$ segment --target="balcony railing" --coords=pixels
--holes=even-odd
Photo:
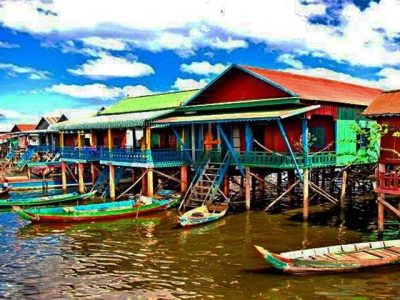
[[[377,175],[377,182],[376,191],[379,193],[392,194],[399,195],[400,193],[400,171],[388,171],[384,172],[378,172]]]
[[[87,161],[95,161],[99,160],[100,156],[99,155],[100,153],[99,148],[95,147],[85,147],[81,148],[73,147],[63,147],[61,150],[61,158],[66,160]]]

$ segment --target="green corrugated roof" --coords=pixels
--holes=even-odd
[[[73,130],[106,129],[111,128],[130,128],[138,126],[144,126],[146,121],[149,121],[158,118],[167,114],[173,112],[173,110],[154,110],[156,111],[141,112],[120,114],[110,115],[104,115],[88,118],[84,120],[74,121],[67,121],[55,124],[50,127],[53,129],[64,131]]]
[[[173,92],[167,93],[150,95],[137,97],[133,97],[127,98],[107,108],[98,114],[100,115],[121,114],[133,112],[149,111],[154,110],[167,109],[179,107],[180,105],[186,101],[196,93],[199,92],[196,90],[189,91]]]
[[[176,116],[158,120],[153,122],[154,125],[166,125],[181,124],[206,123],[211,122],[215,123],[230,122],[255,121],[270,120],[279,119],[283,119],[304,113],[308,111],[314,110],[320,107],[319,105],[310,106],[301,108],[293,108],[277,110],[265,111],[236,112],[232,113],[209,114],[207,115],[198,115]]]

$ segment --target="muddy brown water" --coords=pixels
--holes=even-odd
[[[176,215],[174,211],[165,211],[139,220],[127,219],[107,222],[61,225],[32,225],[10,212],[0,212],[0,298],[25,299],[77,298],[104,299],[212,299],[217,298],[240,299],[305,299],[400,298],[400,267],[355,273],[331,275],[293,276],[278,273],[268,268],[253,250],[253,245],[258,244],[278,252],[304,248],[374,240],[374,232],[363,230],[350,230],[344,225],[337,226],[325,225],[327,219],[335,221],[337,217],[325,216],[306,224],[286,213],[272,214],[254,211],[231,215],[215,223],[190,229],[176,228]],[[392,238],[400,238],[399,234],[393,231]]]

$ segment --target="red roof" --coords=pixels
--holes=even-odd
[[[262,79],[267,81],[288,92],[305,100],[325,101],[366,106],[383,91],[379,89],[366,87],[354,84],[309,76],[296,74],[287,72],[263,69],[249,66],[239,66]]]
[[[11,135],[7,133],[8,134],[1,134],[0,136],[0,140],[7,139],[11,137]]]
[[[18,132],[31,131],[35,130],[36,126],[35,124],[15,124],[11,131],[12,132]]]
[[[395,90],[393,91],[387,91],[380,94],[368,107],[364,112],[364,115],[400,115],[400,90]]]

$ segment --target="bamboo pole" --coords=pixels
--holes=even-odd
[[[116,197],[115,192],[115,166],[113,165],[109,165],[109,184],[110,198],[113,202],[114,201]]]
[[[346,198],[347,180],[347,171],[343,171],[342,176],[342,182],[340,198],[340,207],[341,209],[345,208],[346,202]]]
[[[85,194],[84,177],[84,168],[83,163],[78,163],[78,185],[79,193],[83,194],[84,192]]]
[[[251,208],[251,189],[250,182],[251,178],[250,173],[250,169],[251,168],[247,167],[245,169],[245,193],[246,209],[248,212]]]
[[[147,174],[147,195],[148,197],[152,197],[154,194],[154,190],[153,173],[153,169],[149,168]]]
[[[66,164],[65,162],[61,162],[61,172],[62,184],[62,188],[63,192],[66,192],[67,190],[67,185],[66,168]]]
[[[384,205],[383,203],[385,195],[383,194],[378,194],[378,232],[381,233],[384,231]]]

